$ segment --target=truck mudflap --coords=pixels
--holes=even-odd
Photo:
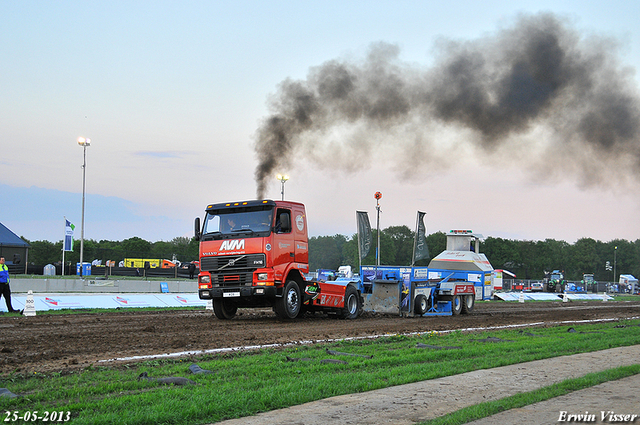
[[[303,304],[307,305],[312,304],[314,300],[318,298],[320,294],[320,288],[317,282],[308,282],[305,288],[303,299]]]

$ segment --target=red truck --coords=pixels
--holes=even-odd
[[[294,319],[305,311],[321,311],[337,313],[341,317],[356,318],[362,310],[362,300],[357,278],[352,281],[342,279],[338,282],[308,281],[304,277],[309,271],[307,219],[304,205],[298,202],[266,200],[251,200],[238,202],[211,204],[207,206],[203,224],[198,216],[195,220],[195,238],[200,241],[200,272],[198,278],[198,291],[200,299],[213,301],[214,314],[220,319],[230,319],[234,317],[238,308],[271,307],[281,319]]]

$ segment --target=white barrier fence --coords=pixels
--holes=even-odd
[[[207,301],[199,299],[197,293],[187,293],[133,294],[65,294],[57,293],[41,294],[33,292],[35,311],[40,311],[70,309],[92,309],[96,308],[107,309],[119,308],[174,307],[206,307]],[[14,308],[21,310],[25,308],[28,294],[12,294],[12,304]],[[0,306],[0,311],[8,312],[3,301]]]
[[[13,294],[26,293],[31,289],[34,293],[159,293],[163,292],[176,293],[197,293],[197,282],[193,280],[168,280],[164,281],[137,279],[105,279],[88,277],[83,279],[73,277],[67,278],[43,278],[11,278],[11,290]]]

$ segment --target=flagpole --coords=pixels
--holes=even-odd
[[[65,222],[65,228],[64,237],[62,243],[62,268],[61,275],[64,276],[65,274],[64,270],[65,266],[65,250],[66,230],[66,216],[64,216]]]
[[[360,229],[358,217],[358,213],[356,210],[356,220],[357,228],[358,252],[359,266],[358,270],[360,274],[361,270],[361,259],[362,261],[361,252],[361,248]]]
[[[419,222],[420,212],[418,212],[416,218],[416,223],[413,248],[412,261],[411,267],[414,267],[415,263],[415,257],[416,249],[418,234],[419,228],[418,230]]]

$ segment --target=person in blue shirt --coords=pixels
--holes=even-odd
[[[11,292],[9,283],[10,281],[9,275],[8,268],[5,263],[5,258],[0,256],[0,296],[4,296],[7,307],[9,313],[17,312],[22,313],[22,311],[17,310],[13,309],[11,301]]]

